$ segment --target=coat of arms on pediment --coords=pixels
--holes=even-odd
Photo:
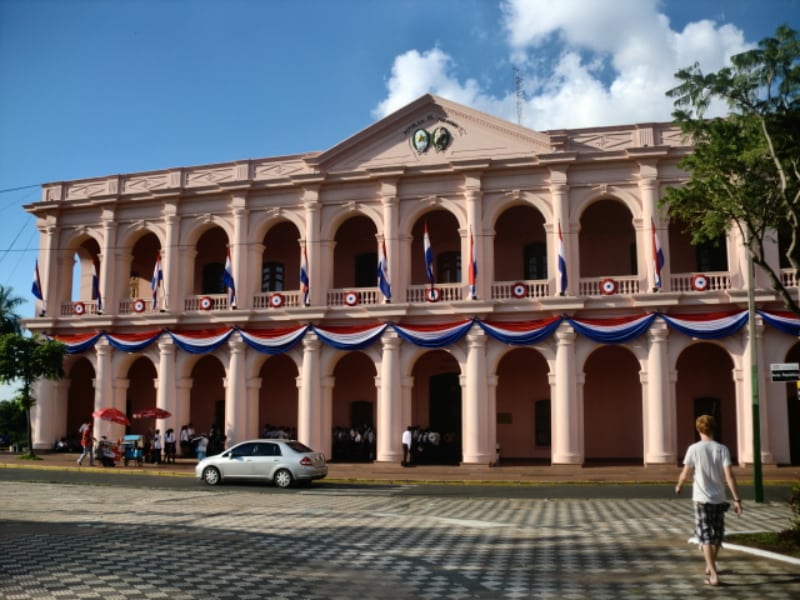
[[[440,126],[434,129],[432,133],[423,128],[419,128],[414,131],[411,137],[411,144],[418,154],[423,154],[428,151],[431,146],[438,152],[444,151],[450,144],[452,140],[452,135],[446,127]]]

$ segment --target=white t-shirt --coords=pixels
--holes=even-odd
[[[694,468],[692,500],[696,502],[718,504],[726,502],[724,468],[731,465],[730,453],[727,447],[713,440],[696,442],[689,447],[684,458],[684,464]]]
[[[401,439],[403,445],[406,445],[410,447],[412,443],[412,435],[411,431],[407,429],[403,431]]]

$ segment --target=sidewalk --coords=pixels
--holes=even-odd
[[[528,485],[560,483],[565,484],[663,483],[676,482],[681,469],[674,465],[605,465],[591,466],[503,464],[493,467],[474,465],[449,466],[435,465],[423,465],[407,468],[395,463],[335,463],[330,463],[327,480],[361,482],[400,483],[404,482],[508,484]],[[92,469],[118,474],[136,474],[182,476],[194,476],[195,459],[179,459],[176,464],[146,465],[139,467],[133,464],[126,467],[121,463],[112,468],[101,467],[96,460],[94,467],[89,467],[86,460],[81,468],[76,463],[79,454],[38,451],[37,456],[42,460],[21,460],[18,453],[0,452],[0,468],[70,469]],[[800,466],[786,466],[764,465],[762,469],[762,480],[765,485],[791,485],[800,481]],[[743,467],[735,466],[734,472],[740,485],[752,484],[753,474],[752,466]]]

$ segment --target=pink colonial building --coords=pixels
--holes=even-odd
[[[694,438],[694,415],[706,412],[719,416],[722,438],[740,463],[752,463],[751,358],[758,360],[762,461],[800,464],[800,428],[795,385],[770,381],[769,365],[800,360],[800,321],[783,312],[777,297],[757,274],[755,340],[749,336],[747,258],[736,230],[718,244],[691,246],[689,235],[658,206],[665,189],[687,178],[676,164],[691,150],[673,125],[660,123],[543,132],[533,131],[428,94],[326,151],[45,184],[41,201],[28,205],[41,233],[38,262],[44,296],[27,327],[67,343],[66,378],[38,384],[34,421],[35,446],[49,449],[58,438],[75,434],[81,421],[98,408],[113,407],[127,413],[156,406],[172,413],[164,420],[133,420],[128,432],[193,424],[198,433],[215,425],[225,432],[228,444],[259,436],[266,425],[293,430],[302,442],[333,455],[336,429],[371,427],[375,437],[374,461],[401,461],[401,432],[410,425],[437,432],[451,459],[474,465],[514,459],[578,465],[599,461],[674,465]],[[97,433],[119,438],[126,427],[98,420]],[[784,270],[786,284],[797,287],[795,273]],[[779,266],[779,240],[770,253]]]

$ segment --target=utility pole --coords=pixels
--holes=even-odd
[[[749,349],[751,368],[753,457],[754,499],[756,503],[764,503],[761,455],[760,428],[759,389],[759,379],[758,358],[756,350],[756,330],[755,321],[756,317],[755,304],[755,289],[754,264],[749,244],[749,231],[748,234],[747,246],[748,290],[748,327]]]

